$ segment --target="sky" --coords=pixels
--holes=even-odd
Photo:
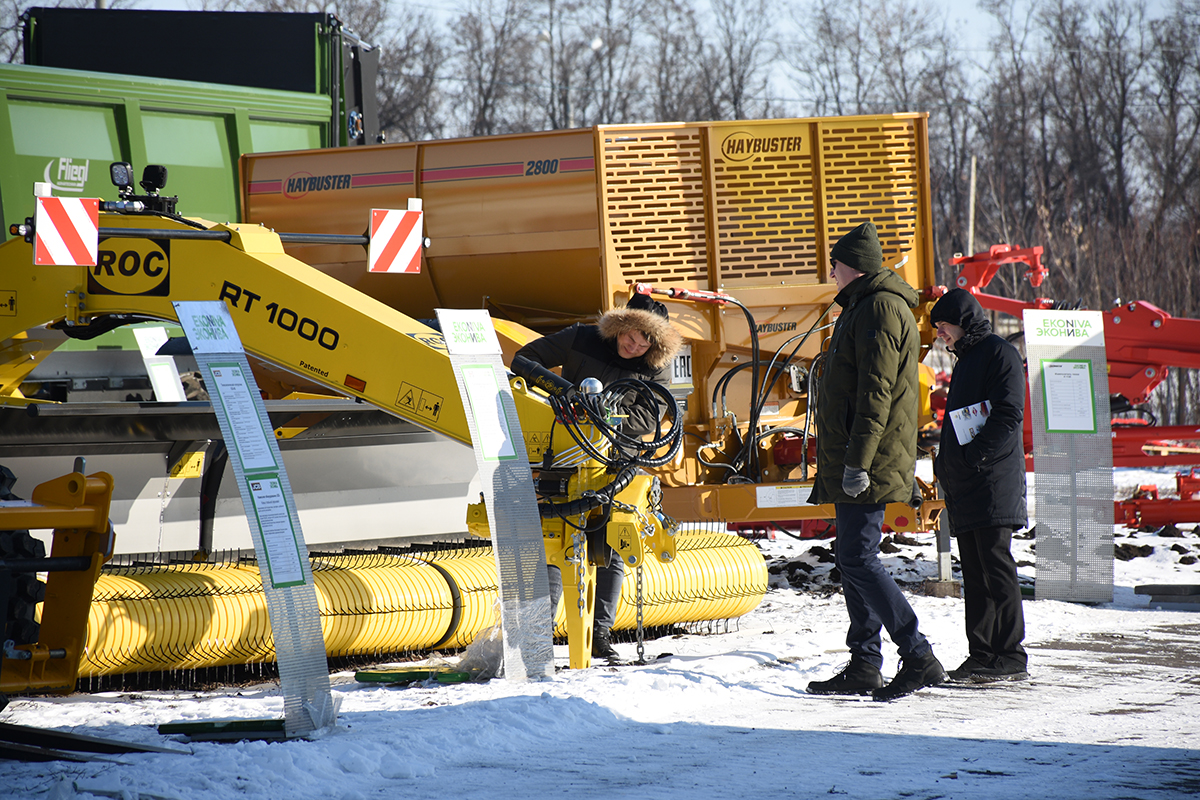
[[[280,718],[283,700],[275,683],[201,691],[146,691],[13,699],[0,721],[177,748],[181,754],[128,755],[83,763],[26,764],[0,761],[0,797],[27,800],[278,800],[396,800],[403,798],[729,798],[1012,798],[1171,800],[1200,791],[1200,614],[1153,608],[1133,587],[1155,583],[1200,583],[1200,566],[1181,564],[1175,546],[1200,555],[1200,533],[1185,525],[1181,539],[1115,528],[1116,541],[1152,545],[1153,555],[1115,564],[1114,601],[1095,606],[1044,600],[1025,602],[1031,681],[983,687],[936,687],[891,703],[807,695],[807,682],[829,678],[845,661],[845,609],[817,555],[831,542],[780,537],[759,543],[769,564],[779,569],[762,604],[721,633],[682,635],[645,642],[646,657],[673,654],[641,665],[557,671],[552,679],[522,684],[501,679],[452,685],[422,684],[399,688],[356,682],[351,671],[330,676],[340,708],[337,724],[306,741],[205,743],[158,735],[157,725],[181,720]],[[962,600],[913,594],[909,597],[938,656],[949,670],[966,657]],[[933,539],[926,534],[884,561],[909,588],[936,573]],[[1173,472],[1115,471],[1118,494],[1146,482],[1174,489]],[[800,562],[812,568],[800,589],[788,583],[784,564]],[[1015,540],[1017,560],[1033,562],[1032,540]],[[885,639],[885,676],[896,671],[895,650]],[[633,660],[636,646],[625,640],[617,649]],[[566,647],[558,646],[555,665],[566,667]],[[454,664],[457,654],[431,660]]]
[[[981,65],[987,62],[989,55],[989,40],[996,27],[994,18],[982,11],[977,0],[927,0],[959,43],[960,55],[967,64]],[[778,6],[782,8],[772,29],[772,40],[783,44],[804,34],[796,30],[793,21],[793,9],[803,8],[814,0],[776,0]],[[786,104],[803,104],[783,63],[779,61],[772,70],[768,94],[773,100]],[[451,9],[464,4],[436,2],[432,0],[391,0],[392,9],[410,9],[437,19],[447,19]],[[129,8],[169,10],[195,10],[203,8],[203,0],[129,0]],[[1173,0],[1145,0],[1150,18],[1162,16]],[[1018,7],[1023,8],[1029,3],[1045,3],[1049,0],[1016,0]]]

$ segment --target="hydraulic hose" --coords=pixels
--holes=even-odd
[[[551,503],[538,503],[539,513],[542,518],[562,518],[583,515],[599,507],[611,505],[612,499],[621,491],[629,485],[636,473],[635,468],[629,467],[618,472],[613,481],[604,487],[594,492],[590,492],[572,501],[557,504]]]

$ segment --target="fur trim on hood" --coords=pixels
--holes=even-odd
[[[642,358],[649,367],[656,371],[670,363],[683,344],[682,335],[668,320],[650,311],[623,307],[613,309],[605,313],[598,322],[598,329],[602,338],[611,342],[616,350],[616,340],[621,333],[638,331],[644,334],[652,344]]]

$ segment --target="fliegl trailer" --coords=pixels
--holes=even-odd
[[[641,288],[664,300],[688,344],[674,367],[675,392],[684,405],[685,439],[677,460],[655,472],[664,482],[664,505],[676,518],[799,525],[803,520],[832,518],[832,507],[807,506],[814,432],[806,416],[812,365],[838,312],[827,259],[831,244],[861,221],[872,220],[879,232],[885,262],[928,300],[915,311],[925,348],[935,339],[927,318],[934,284],[926,114],[896,114],[854,117],[618,126],[360,148],[250,154],[240,160],[245,219],[279,230],[335,234],[360,233],[372,208],[403,208],[412,197],[421,200],[428,240],[420,275],[371,274],[361,247],[289,243],[288,252],[332,277],[416,318],[430,317],[435,307],[488,308],[494,318],[528,331],[513,340],[596,319]],[[921,508],[892,504],[886,522],[897,531],[929,530],[943,504],[927,486]],[[926,400],[922,418],[932,419]]]

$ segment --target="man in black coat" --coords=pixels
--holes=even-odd
[[[982,307],[970,292],[953,288],[932,309],[931,318],[940,338],[957,357],[948,394],[935,472],[944,492],[952,534],[957,538],[962,572],[969,657],[948,675],[952,681],[981,683],[1028,678],[1021,593],[1011,547],[1012,533],[1027,526],[1026,483],[1022,428],[1026,394],[1024,369],[1019,351],[993,331]]]

